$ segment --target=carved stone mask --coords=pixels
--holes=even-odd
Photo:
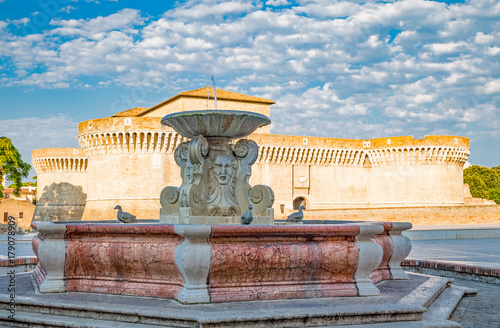
[[[218,155],[215,160],[214,165],[214,174],[217,181],[220,185],[226,185],[232,178],[233,173],[235,164],[235,158],[230,155]]]

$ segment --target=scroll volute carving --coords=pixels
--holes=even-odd
[[[265,215],[267,209],[272,207],[274,200],[274,194],[271,188],[267,186],[263,185],[257,185],[250,189],[248,194],[250,202],[253,204],[253,210],[256,216]]]
[[[192,172],[192,179],[194,181],[189,183],[199,184],[202,180],[203,172],[203,164],[209,153],[209,145],[207,141],[204,137],[201,136],[193,138],[189,143],[188,150],[188,163]]]
[[[168,187],[163,190],[160,198],[160,202],[164,211],[168,214],[179,213],[179,207],[190,207],[193,215],[198,215],[202,214],[201,204],[203,199],[202,195],[203,185],[203,164],[205,159],[208,155],[209,147],[207,140],[201,136],[192,139],[188,142],[181,143],[176,149],[174,153],[174,158],[176,163],[181,169],[182,184],[180,188]]]
[[[239,171],[238,175],[239,179],[239,187],[236,196],[241,208],[244,209],[248,208],[249,202],[249,192],[251,188],[249,183],[249,179],[251,175],[251,165],[254,164],[258,157],[258,145],[252,140],[245,139],[241,139],[234,145],[234,152],[235,156],[239,163]]]

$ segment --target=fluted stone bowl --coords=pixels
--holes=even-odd
[[[272,122],[267,116],[260,114],[246,111],[224,110],[199,110],[195,111],[180,112],[167,115],[161,120],[161,124],[172,127],[177,132],[184,137],[191,138],[199,136],[210,137],[218,137],[241,138],[245,137],[254,132],[257,128],[268,125]]]

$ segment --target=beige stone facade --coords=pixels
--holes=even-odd
[[[15,218],[15,222],[20,229],[24,230],[29,228],[31,223],[32,218],[35,210],[35,205],[28,199],[21,200],[9,197],[1,200],[0,203],[0,212],[2,216],[2,220],[0,221],[0,225],[2,226],[0,230],[4,233],[7,231],[7,226],[9,221],[7,217],[11,216]]]
[[[309,210],[353,208],[388,208],[442,206],[464,206],[463,167],[469,154],[469,139],[456,136],[427,136],[423,139],[414,139],[410,136],[362,140],[279,135],[271,134],[265,126],[249,137],[259,145],[259,156],[252,168],[251,185],[263,184],[271,187],[275,194],[274,210],[276,219],[283,218],[302,203]],[[160,124],[161,118],[167,114],[182,111],[207,109],[208,88],[203,88],[182,93],[150,108],[136,108],[105,118],[86,121],[79,124],[79,141],[81,149],[46,149],[33,151],[33,163],[38,175],[38,199],[42,200],[44,190],[54,184],[67,183],[80,189],[85,196],[84,209],[81,218],[88,220],[116,219],[115,205],[120,204],[125,211],[135,214],[138,219],[158,219],[160,208],[159,196],[165,186],[181,185],[180,171],[173,158],[173,151],[184,139],[173,130]],[[217,89],[217,108],[251,111],[269,116],[273,101]],[[82,207],[81,198],[74,197],[70,204]],[[50,204],[62,203],[64,198],[59,198]],[[210,98],[209,107],[213,109],[214,101]]]

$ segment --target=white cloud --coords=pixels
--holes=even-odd
[[[437,54],[450,53],[458,52],[466,49],[467,47],[467,43],[462,41],[463,42],[456,42],[440,43],[436,43],[424,46],[427,48],[431,51]]]
[[[68,14],[77,9],[77,7],[69,5],[62,7],[59,11],[59,12],[63,12],[68,13]]]
[[[496,55],[500,54],[500,47],[498,47],[494,46],[496,47],[491,47],[487,48],[487,54],[491,56],[498,56]]]
[[[491,94],[500,93],[500,79],[496,79],[487,83],[484,87],[483,90],[485,94]]]
[[[499,119],[499,115],[485,108],[500,108],[499,87],[500,66],[496,57],[500,54],[500,38],[498,18],[499,7],[498,1],[482,0],[456,4],[419,0],[335,2],[325,0],[299,1],[290,6],[281,0],[257,2],[202,0],[189,0],[178,4],[159,18],[145,18],[139,10],[125,9],[111,15],[86,19],[53,19],[46,30],[24,36],[9,33],[4,22],[0,22],[0,56],[9,59],[10,74],[0,75],[0,86],[21,85],[50,88],[82,88],[124,86],[179,91],[206,85],[209,73],[214,73],[221,87],[276,100],[277,104],[272,106],[275,133],[293,128],[304,134],[328,135],[335,123],[351,136],[358,135],[402,133],[446,131],[462,135],[464,126],[487,133]],[[87,76],[95,78],[94,84],[82,80]],[[488,115],[488,122],[482,122],[481,115]]]
[[[475,38],[475,42],[479,44],[489,44],[495,40],[495,38],[494,36],[490,34],[486,34],[482,32],[477,32]]]
[[[188,5],[179,7],[171,11],[166,13],[166,17],[186,18],[193,19],[197,19],[204,18],[208,16],[221,16],[233,14],[245,13],[251,11],[254,7],[253,5],[247,2],[227,2],[217,3],[214,2],[210,3],[202,3],[191,6]]]
[[[289,4],[287,0],[268,0],[265,4],[269,6],[285,6]]]
[[[30,22],[30,18],[21,18],[23,19],[13,20],[9,22],[13,24],[16,26],[22,25],[26,25]]]

